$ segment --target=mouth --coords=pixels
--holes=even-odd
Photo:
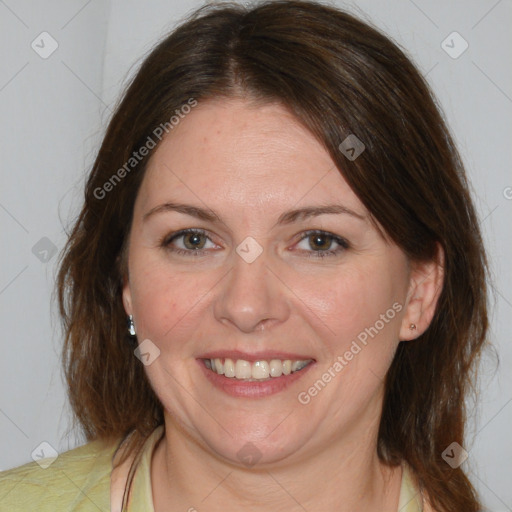
[[[274,394],[286,389],[310,370],[316,362],[314,358],[288,354],[272,354],[250,355],[236,352],[221,354],[209,354],[197,359],[206,378],[217,388],[232,396],[250,398],[258,398]]]

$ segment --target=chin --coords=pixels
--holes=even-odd
[[[291,427],[288,423],[285,428],[279,428],[279,422],[269,422],[263,427],[255,427],[258,423],[258,419],[252,418],[243,422],[229,422],[229,432],[233,435],[231,436],[220,427],[216,431],[217,436],[210,430],[202,437],[210,450],[220,457],[235,465],[250,468],[259,468],[265,465],[275,464],[294,456],[303,447],[306,440],[304,430],[297,427]]]

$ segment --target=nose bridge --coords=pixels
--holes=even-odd
[[[238,246],[233,259],[233,265],[228,278],[224,282],[215,304],[215,315],[218,320],[224,323],[228,322],[235,325],[244,332],[250,332],[258,329],[263,325],[284,321],[288,313],[288,307],[284,291],[280,290],[281,284],[267,266],[271,265],[268,252],[260,246],[256,246],[254,239],[250,240],[246,239]]]

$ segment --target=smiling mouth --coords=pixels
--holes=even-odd
[[[302,370],[315,360],[311,359],[303,360],[278,359],[260,360],[252,362],[241,359],[219,358],[202,360],[206,368],[215,373],[231,379],[235,379],[248,382],[260,381],[264,381],[298,372]]]

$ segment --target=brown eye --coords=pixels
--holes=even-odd
[[[165,238],[160,244],[163,248],[179,255],[188,256],[202,256],[212,251],[220,248],[211,241],[210,237],[202,230],[189,228],[172,234]]]
[[[206,243],[206,237],[201,233],[195,232],[190,233],[186,233],[183,237],[183,241],[186,248],[193,250],[202,249]]]
[[[333,240],[332,238],[325,234],[311,234],[308,238],[310,245],[313,249],[327,250],[331,247]]]
[[[319,257],[334,256],[338,255],[350,247],[345,239],[328,232],[314,230],[306,232],[299,242],[298,246],[301,251],[312,257]]]

